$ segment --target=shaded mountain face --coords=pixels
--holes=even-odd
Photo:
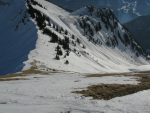
[[[150,0],[62,0],[64,1],[60,0],[48,0],[66,9],[72,10],[76,10],[84,6],[88,5],[92,5],[103,8],[105,7],[113,9],[114,12],[118,19],[123,23],[125,23],[141,15],[146,15],[150,14],[149,9],[150,11]]]
[[[115,16],[113,12],[108,8],[97,8],[92,6],[84,7],[72,13],[70,13],[55,5],[51,3],[46,0],[9,0],[7,5],[0,5],[0,34],[2,38],[0,38],[0,66],[0,74],[5,74],[19,71],[23,68],[35,62],[37,63],[37,67],[41,68],[45,67],[52,70],[58,70],[88,73],[89,72],[93,73],[100,72],[110,72],[127,71],[130,66],[134,66],[144,64],[149,64],[146,60],[147,55],[141,46],[133,39],[131,34],[128,30],[123,27]]]
[[[36,41],[37,37],[37,31],[36,27],[33,22],[29,19],[29,15],[27,11],[26,4],[25,6],[26,2],[24,1],[6,0],[4,0],[0,2],[1,3],[0,8],[0,75],[1,75],[14,72],[19,71],[23,68],[25,64],[23,62],[27,60],[29,52],[35,48]]]
[[[143,16],[136,19],[132,21],[125,24],[125,25],[131,32],[134,36],[136,40],[142,44],[142,46],[150,52],[150,15],[148,16]]]

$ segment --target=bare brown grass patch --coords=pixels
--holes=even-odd
[[[81,94],[86,97],[93,97],[93,99],[100,99],[109,100],[116,97],[119,97],[131,94],[136,93],[140,91],[146,90],[150,89],[150,72],[142,72],[138,73],[133,73],[135,74],[131,73],[132,74],[128,73],[125,73],[124,76],[134,76],[139,77],[139,80],[138,80],[140,83],[136,85],[132,85],[126,84],[125,85],[119,84],[107,84],[93,85],[86,88],[88,89],[80,91],[76,91],[73,93]],[[97,74],[93,76],[92,75],[87,77],[95,77],[110,76],[114,76],[111,74],[101,74],[99,75]],[[124,75],[122,74],[116,74],[119,75]]]

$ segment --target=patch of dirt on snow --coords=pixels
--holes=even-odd
[[[25,76],[27,76],[33,74],[48,74],[48,72],[41,70],[39,70],[37,66],[36,67],[35,63],[30,64],[32,65],[30,68],[21,72],[9,74],[0,76],[0,81],[6,81],[19,80],[27,80],[27,78],[22,78]]]
[[[131,94],[137,93],[137,92],[150,89],[150,72],[140,72],[138,73],[133,73],[117,74],[119,75],[130,76],[134,76],[138,77],[139,84],[135,85],[127,84],[106,84],[94,85],[87,87],[87,89],[85,90],[72,92],[74,93],[81,94],[86,97],[93,97],[93,99],[100,99],[109,100],[116,97],[119,97]],[[94,76],[90,75],[92,76],[89,75],[89,77],[97,77],[108,76],[112,76],[112,74],[102,74],[104,75],[100,74],[101,75],[95,74]]]

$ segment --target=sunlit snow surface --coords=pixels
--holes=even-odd
[[[16,23],[15,18],[18,20],[17,15],[21,14],[19,9],[20,7],[25,8],[23,0],[12,0],[13,5],[9,7],[8,5],[1,6],[0,15],[5,15],[0,17],[0,30],[2,38],[0,36],[0,73],[6,73],[15,71],[23,67],[23,62],[29,58],[29,60],[25,62],[27,68],[29,64],[36,60],[39,62],[39,67],[44,66],[47,68],[51,68],[68,71],[73,71],[83,73],[98,73],[111,72],[138,71],[148,71],[150,66],[144,66],[140,67],[136,65],[147,64],[143,57],[138,57],[136,62],[131,58],[132,52],[128,49],[125,51],[121,51],[117,48],[113,49],[103,46],[99,47],[89,42],[81,33],[79,29],[73,23],[76,21],[74,16],[68,13],[62,9],[52,4],[45,1],[39,0],[35,0],[44,5],[48,10],[47,11],[37,6],[34,7],[46,14],[56,23],[62,26],[66,29],[71,33],[79,37],[86,46],[87,47],[86,51],[90,53],[90,56],[86,57],[78,57],[72,52],[68,58],[70,65],[65,65],[63,60],[59,61],[54,60],[56,44],[49,43],[49,37],[40,33],[35,26],[33,21],[28,21],[26,25],[21,24],[19,30],[14,32]],[[73,73],[54,73],[47,75],[31,75],[22,78],[27,78],[27,80],[10,81],[6,81],[0,82],[0,113],[58,113],[70,111],[72,113],[150,113],[150,91],[145,91],[130,95],[122,97],[118,97],[108,101],[100,100],[93,100],[71,92],[74,91],[85,89],[87,86],[100,84],[104,83],[105,84],[137,84],[138,82],[136,77],[112,76],[106,77],[88,78],[83,75],[85,74]],[[36,35],[38,38],[37,43],[35,43],[36,39]],[[4,23],[6,27],[1,27]],[[10,9],[7,10],[8,6]],[[29,51],[33,49],[33,51]]]
[[[118,97],[108,101],[100,100],[92,100],[91,98],[87,98],[80,96],[82,95],[73,94],[72,91],[75,91],[83,89],[90,85],[105,83],[106,84],[137,84],[137,79],[138,78],[130,76],[132,77],[117,76],[89,78],[85,77],[83,74],[73,73],[55,73],[48,75],[34,75],[26,77],[24,77],[30,79],[28,80],[10,81],[0,82],[0,113],[58,113],[70,111],[72,113],[149,113],[150,111],[150,99],[149,94],[150,96],[150,91],[145,91],[130,95],[122,97]]]
[[[57,45],[58,44],[49,43],[50,38],[48,36],[44,35],[39,31],[38,32],[38,38],[36,46],[36,49],[32,51],[29,55],[29,60],[25,63],[27,64],[34,61],[35,60],[40,62],[40,64],[53,69],[69,71],[85,73],[91,73],[102,72],[100,73],[109,72],[122,72],[129,71],[129,68],[133,67],[137,65],[148,64],[148,62],[142,57],[134,57],[133,53],[134,52],[129,49],[131,48],[125,47],[121,42],[117,47],[112,49],[112,48],[104,46],[99,46],[92,43],[88,41],[87,37],[83,36],[81,28],[79,28],[76,24],[78,18],[81,13],[84,13],[85,9],[84,8],[77,11],[71,14],[62,9],[55,5],[46,1],[36,0],[37,2],[41,4],[47,8],[47,10],[43,9],[38,6],[34,6],[34,9],[35,8],[42,12],[50,18],[50,20],[57,24],[61,26],[69,32],[79,38],[81,41],[86,47],[85,51],[90,54],[88,55],[83,55],[79,57],[75,54],[72,51],[70,54],[67,58],[68,62],[69,60],[69,65],[65,65],[64,63],[66,59],[62,59],[59,61],[54,60],[54,59],[56,52],[54,51]],[[103,30],[94,36],[95,40],[98,37],[103,41],[104,38],[106,41],[106,34],[112,34],[104,29]],[[75,48],[81,52],[83,52],[83,50],[80,46]],[[57,32],[56,32],[51,28],[52,31],[55,32],[58,36],[63,37],[62,35]],[[121,31],[122,27],[119,23],[119,28],[117,28]]]

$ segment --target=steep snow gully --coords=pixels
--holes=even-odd
[[[93,7],[85,7],[74,12],[70,13],[49,2],[46,0],[11,0],[3,1],[5,0],[0,0],[0,75],[21,71],[24,67],[25,70],[31,62],[38,61],[37,67],[44,66],[51,69],[79,72],[85,73],[108,72],[121,72],[128,71],[136,66],[149,64],[146,58],[147,55],[142,47],[133,39],[131,34],[122,26],[116,18],[113,13],[110,9],[100,9]]]

